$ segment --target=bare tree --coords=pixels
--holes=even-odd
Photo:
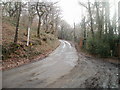
[[[94,39],[94,35],[93,26],[93,20],[92,16],[91,7],[89,0],[88,1],[88,10],[90,17],[91,23],[90,21],[91,27],[92,36]]]
[[[87,9],[89,13],[90,19],[90,24],[92,36],[94,39],[94,35],[93,24],[93,20],[92,15],[91,6],[89,0],[88,0],[88,4],[87,2],[88,6],[80,2],[78,3]]]
[[[16,29],[14,40],[14,42],[16,45],[18,40],[18,36],[19,24],[21,11],[21,2],[16,2],[17,6],[18,10],[17,8],[17,14],[16,12],[17,16]]]
[[[37,2],[36,7],[37,14],[39,18],[38,26],[37,33],[37,37],[39,37],[40,33],[41,25],[41,21],[42,17],[44,14],[45,6],[44,2]]]
[[[100,18],[100,14],[99,11],[100,13],[99,7],[100,9],[100,2],[97,2],[95,1],[96,12],[97,16],[97,21],[96,21],[98,24],[99,36],[99,38],[101,38],[102,30],[103,29],[102,26],[102,20],[101,19],[103,18]]]
[[[119,0],[118,7],[118,24],[119,24],[118,28],[119,36],[119,43],[120,41],[120,2]]]
[[[17,3],[15,2],[3,2],[4,8],[7,12],[10,17],[15,16],[13,15],[17,12],[18,8]]]

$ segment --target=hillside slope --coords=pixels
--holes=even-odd
[[[60,42],[58,40],[53,34],[47,34],[42,31],[40,31],[40,38],[36,37],[36,30],[34,29],[31,30],[30,39],[30,45],[28,48],[26,45],[27,40],[27,36],[25,35],[26,29],[23,24],[20,24],[18,39],[18,44],[16,45],[13,44],[15,31],[15,25],[12,20],[7,18],[3,18],[2,25],[2,52],[3,56],[2,54],[3,64],[3,70],[22,65],[23,64],[30,62],[34,60],[36,60],[36,58],[42,58],[46,56],[59,45]],[[35,25],[34,27],[36,27]]]

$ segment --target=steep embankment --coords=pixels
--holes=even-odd
[[[18,39],[18,43],[17,45],[13,44],[15,31],[15,25],[12,20],[7,18],[3,18],[2,29],[2,51],[3,67],[2,65],[3,70],[6,69],[8,69],[25,64],[34,60],[38,60],[38,58],[40,59],[45,57],[58,46],[60,42],[58,40],[55,36],[51,34],[47,34],[42,31],[41,30],[40,37],[41,38],[36,37],[36,29],[34,29],[35,26],[32,28],[30,36],[30,45],[28,48],[26,45],[27,36],[25,35],[26,31],[26,27],[22,24],[20,24]]]

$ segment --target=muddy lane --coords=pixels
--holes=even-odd
[[[108,62],[90,57],[88,57],[81,53],[78,54],[79,58],[77,66],[68,74],[60,78],[55,82],[51,84],[48,86],[46,87],[51,88],[49,87],[58,88],[119,88],[120,84],[119,83],[119,78],[118,80],[119,76],[118,74],[119,72],[118,73],[119,68],[118,65],[114,65]]]
[[[48,86],[52,83],[56,81],[61,77],[69,73],[74,67],[77,63],[78,59],[78,56],[75,47],[71,46],[72,45],[68,42],[63,40],[60,40],[61,43],[59,47],[54,51],[46,58],[42,60],[32,63],[16,68],[6,71],[3,72],[3,88],[43,88]]]

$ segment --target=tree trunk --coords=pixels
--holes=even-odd
[[[90,17],[91,23],[90,21],[91,27],[92,36],[94,39],[94,35],[93,26],[93,22],[91,10],[90,4],[89,0],[88,1],[88,9]]]
[[[86,34],[86,27],[85,18],[85,16],[83,20],[84,32],[84,44],[83,45],[85,49],[86,47],[86,37],[87,39]]]
[[[119,44],[120,42],[120,2],[119,0],[118,7],[118,22],[119,26],[118,26],[119,38]]]
[[[74,24],[74,43],[76,38],[75,37],[75,29],[76,31],[75,25],[75,21]]]
[[[99,2],[98,4],[97,1],[95,3],[97,16],[98,28],[99,34],[99,38],[101,38],[102,30],[102,20],[100,19],[99,8],[99,4],[98,6]]]
[[[16,30],[14,39],[14,43],[17,44],[18,39],[18,35],[19,25],[20,18],[21,10],[21,2],[16,3],[18,4],[19,8],[17,13],[17,17]]]
[[[40,31],[41,25],[41,17],[39,17],[39,20],[37,32],[37,37],[41,36],[40,35]]]
[[[46,23],[45,26],[45,32],[49,31],[48,30],[48,18],[47,20],[48,16],[48,13],[45,18]]]
[[[115,0],[114,0],[114,4],[115,8],[114,10],[115,12],[113,18],[113,26],[115,34],[117,34],[117,33],[116,26],[117,28],[116,21],[116,16],[117,18],[116,11],[116,7]]]
[[[37,37],[41,37],[40,36],[41,22],[42,17],[44,14],[44,10],[43,12],[41,7],[39,7],[39,2],[37,2],[36,8],[39,19],[37,32]],[[41,15],[40,13],[41,11]]]

